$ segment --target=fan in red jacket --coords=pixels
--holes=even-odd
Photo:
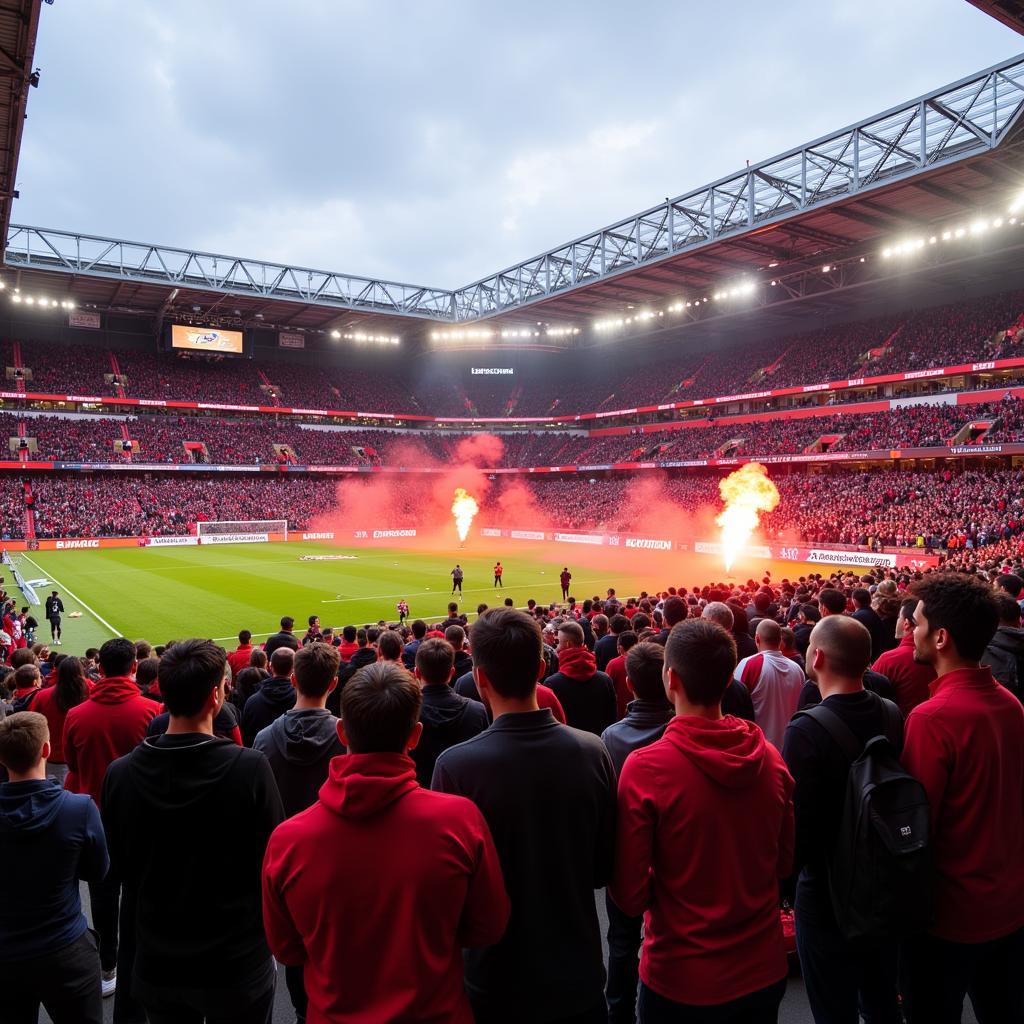
[[[778,881],[791,870],[794,841],[793,783],[781,756],[755,724],[721,713],[721,700],[736,664],[736,646],[730,634],[710,620],[687,620],[673,627],[664,649],[666,690],[677,711],[661,739],[628,755],[619,779],[616,867],[610,895],[625,914],[646,916],[640,966],[641,988],[638,1003],[641,1019],[680,1019],[688,1007],[718,1007],[723,1019],[773,1020],[784,993],[787,964],[780,919]]]
[[[470,800],[419,788],[412,759],[406,753],[419,740],[420,689],[409,673],[393,662],[377,662],[358,673],[343,689],[341,739],[351,753],[334,758],[316,804],[278,826],[268,844],[263,871],[263,910],[268,941],[276,959],[288,965],[302,965],[309,1002],[308,1019],[319,1024],[373,1024],[388,1020],[431,1020],[472,1024],[473,1017],[463,985],[462,947],[491,946],[503,936],[510,910],[495,846],[481,812]]]
[[[938,574],[915,584],[914,642],[917,658],[937,670],[929,699],[913,708],[907,720],[902,758],[905,767],[923,784],[929,798],[935,875],[935,920],[930,934],[906,943],[910,1023],[958,1021],[968,989],[979,1021],[1019,1021],[1024,1003],[1024,975],[1020,970],[1024,947],[1024,707],[979,663],[999,624],[998,608],[990,588],[974,578],[957,574]]]
[[[161,705],[142,696],[133,678],[136,665],[134,645],[129,640],[118,639],[105,642],[99,654],[101,679],[92,689],[87,700],[68,711],[64,726],[63,747],[69,771],[64,787],[73,792],[90,794],[99,807],[106,770],[114,760],[131,752],[145,737],[150,722],[161,710]]]

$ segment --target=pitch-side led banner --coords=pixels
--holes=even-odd
[[[210,544],[262,543],[266,543],[271,539],[267,533],[254,534],[240,533],[231,533],[229,534],[206,534],[196,539],[204,546]]]
[[[243,354],[243,334],[239,331],[181,325],[174,324],[171,329],[171,344],[173,349],[202,351],[218,353]]]
[[[197,546],[200,539],[196,536],[156,536],[143,538],[144,546]]]

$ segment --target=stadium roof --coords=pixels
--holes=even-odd
[[[32,70],[39,18],[40,0],[4,0],[0,5],[0,228],[5,234],[9,225],[12,201],[16,196],[15,181],[26,109],[27,94],[30,86],[37,83]]]
[[[594,318],[625,316],[628,309],[697,300],[673,324],[710,319],[744,306],[701,301],[742,280],[775,281],[782,287],[760,288],[755,302],[764,314],[777,307],[779,324],[799,305],[823,296],[841,306],[841,294],[893,274],[875,258],[885,244],[950,220],[1003,211],[1024,188],[1024,58],[1023,54],[650,209],[454,291],[23,226],[10,226],[5,261],[21,290],[104,310],[131,312],[157,318],[189,316],[200,321],[427,336],[431,330],[495,320],[494,329],[534,321],[589,329]],[[917,265],[937,274],[963,263],[965,250],[939,246]],[[1013,242],[998,242],[1024,267],[1019,233]]]
[[[1024,34],[1024,2],[1020,0],[968,0],[972,5],[1019,33]]]

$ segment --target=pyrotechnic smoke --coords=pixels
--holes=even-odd
[[[460,541],[464,542],[469,532],[472,522],[479,510],[478,504],[475,498],[462,487],[456,487],[454,494],[454,498],[451,508]]]
[[[768,476],[766,468],[759,463],[753,462],[743,466],[721,481],[719,485],[721,495],[725,508],[715,521],[721,529],[721,546],[727,573],[742,552],[759,523],[760,513],[773,511],[780,502],[780,495],[775,485]]]

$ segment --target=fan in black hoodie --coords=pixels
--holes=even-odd
[[[257,734],[294,706],[296,699],[295,689],[291,681],[291,675],[294,663],[295,651],[285,646],[275,651],[270,661],[272,676],[264,681],[256,692],[246,701],[241,720],[241,731],[243,743],[251,748]]]
[[[420,719],[423,725],[422,735],[416,747],[409,752],[416,765],[417,779],[421,786],[429,788],[436,760],[443,751],[486,730],[490,724],[487,710],[482,703],[460,695],[453,690],[450,684],[454,674],[455,651],[446,640],[431,638],[423,641],[417,649],[415,674],[422,688],[422,701]]]
[[[284,816],[278,789],[265,756],[212,735],[212,722],[224,698],[225,654],[211,641],[191,640],[176,644],[161,659],[158,682],[171,719],[167,734],[146,739],[132,753],[115,761],[107,771],[103,789],[102,812],[113,868],[135,900],[136,914],[135,992],[152,1019],[169,1020],[253,1008],[272,1007],[275,972],[262,928],[260,870],[269,835]],[[223,866],[230,864],[233,878],[225,880]]]

